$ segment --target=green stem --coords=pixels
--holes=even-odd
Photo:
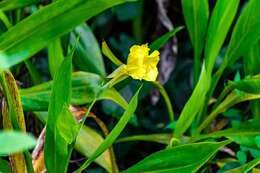
[[[158,82],[152,82],[153,85],[158,89],[159,89],[159,90],[165,101],[169,116],[170,121],[173,122],[174,120],[174,113],[170,99],[166,91],[162,85]]]

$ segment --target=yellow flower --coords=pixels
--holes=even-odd
[[[135,45],[130,48],[130,52],[128,56],[127,64],[125,69],[128,75],[132,77],[134,79],[142,80],[143,79],[149,81],[155,81],[158,75],[158,72],[157,65],[159,61],[159,54],[160,54],[157,50],[152,52],[149,56],[149,51],[148,44],[146,44],[139,46],[140,45]]]
[[[111,83],[120,79],[125,75],[130,76],[134,79],[141,80],[143,79],[149,81],[155,81],[158,75],[158,72],[157,65],[159,61],[159,57],[160,53],[156,50],[149,54],[150,48],[149,50],[148,44],[146,44],[139,46],[140,45],[135,45],[130,48],[130,52],[128,56],[127,64],[123,64],[118,67],[113,73],[108,76],[108,78],[113,78],[112,82]]]

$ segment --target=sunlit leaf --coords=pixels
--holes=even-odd
[[[190,172],[188,173],[193,173],[197,172],[199,168],[215,154],[219,149],[223,147],[229,143],[229,140],[224,142],[213,142],[189,144],[183,145],[168,149],[157,152],[147,157],[143,160],[126,170],[121,173],[144,173],[148,172],[159,173],[167,173],[172,172],[185,173]]]

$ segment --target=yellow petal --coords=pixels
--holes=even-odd
[[[155,81],[157,78],[158,74],[158,70],[155,66],[154,68],[148,68],[147,67],[146,72],[143,78],[143,79],[149,81]]]
[[[159,51],[155,50],[157,51],[155,51],[150,55],[146,58],[145,57],[144,63],[147,67],[148,66],[156,67],[159,61],[159,55],[160,55]]]
[[[149,49],[147,44],[143,45],[140,45],[142,46],[136,45],[135,45],[130,48],[130,52],[128,56],[128,59],[127,64],[130,65],[142,66],[144,61],[144,58],[148,56],[149,52]]]
[[[146,69],[142,68],[144,67],[139,66],[135,66],[127,65],[127,71],[128,75],[132,77],[133,79],[137,79],[139,80],[143,79],[144,76],[146,72]]]

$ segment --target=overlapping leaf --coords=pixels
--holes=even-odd
[[[155,153],[147,157],[135,165],[124,171],[121,173],[145,173],[149,172],[158,173],[167,173],[172,172],[185,173],[189,172],[190,173],[194,173],[208,160],[221,148],[228,144],[229,140],[224,142],[213,142],[189,144],[184,145],[175,147],[170,149],[163,150]]]
[[[122,3],[127,2],[127,0],[109,0],[111,1],[103,0],[76,0],[70,1],[64,0],[60,0],[54,2],[47,6],[39,10],[32,15],[20,22],[5,33],[0,36],[1,43],[0,44],[0,68],[8,68],[23,61],[43,48],[52,40],[59,37],[68,32],[78,25],[101,12],[115,5]]]

